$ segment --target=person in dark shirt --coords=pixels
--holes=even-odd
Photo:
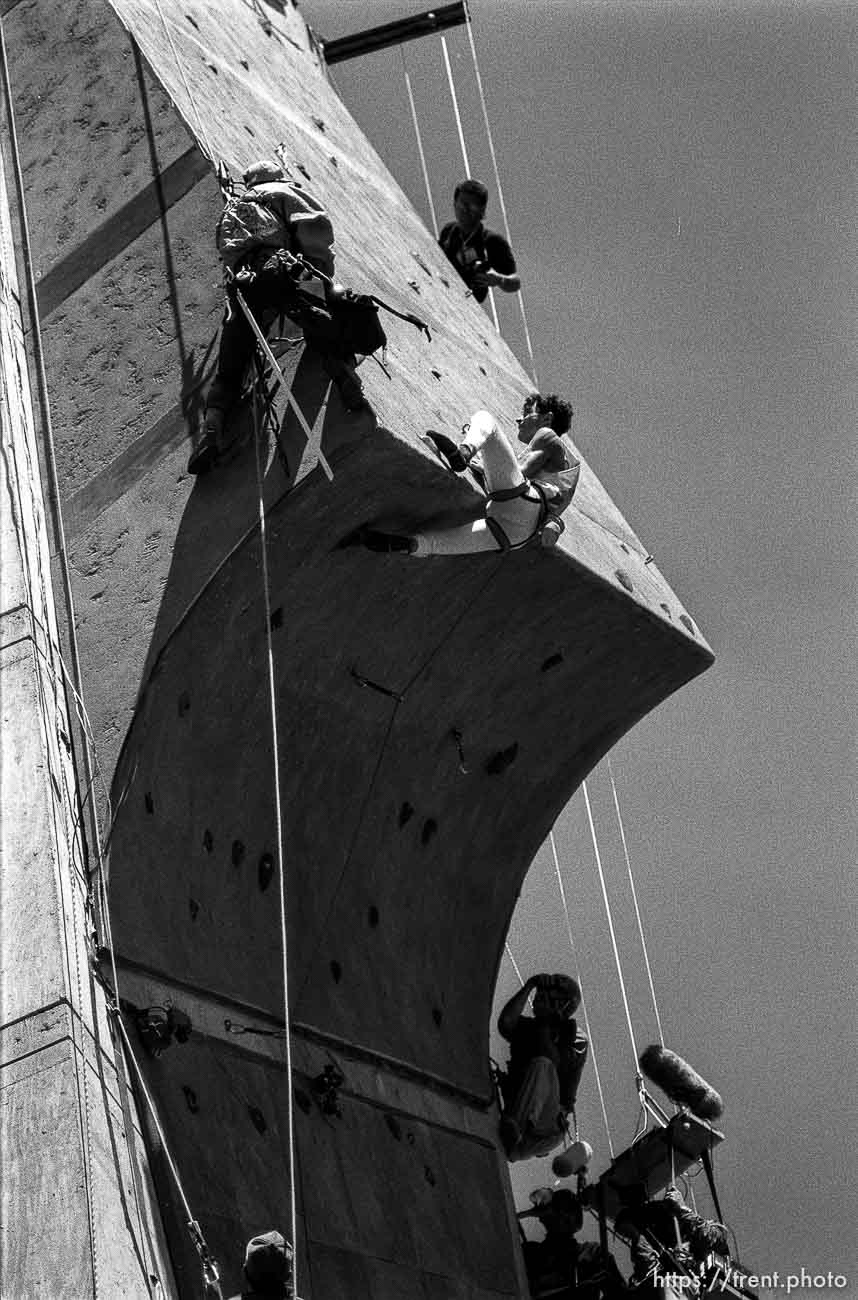
[[[454,192],[455,220],[442,228],[437,241],[478,302],[484,302],[490,288],[495,287],[509,293],[519,290],[520,282],[513,253],[506,239],[485,227],[483,222],[488,200],[488,190],[483,184],[472,179],[466,179],[458,184]]]
[[[580,1002],[580,990],[576,981],[565,974],[538,974],[530,978],[502,1009],[498,1022],[499,1033],[510,1043],[510,1060],[502,1087],[504,1110],[500,1125],[500,1135],[509,1161],[515,1161],[549,1153],[559,1145],[567,1131],[567,1116],[574,1108],[578,1087],[588,1052],[588,1039],[578,1032],[574,1014]],[[535,992],[532,1017],[524,1014],[530,994]]]
[[[616,1231],[629,1240],[635,1282],[642,1282],[650,1277],[661,1264],[666,1272],[676,1264],[692,1270],[714,1252],[730,1256],[725,1229],[715,1221],[705,1220],[685,1205],[678,1190],[672,1184],[666,1191],[664,1197],[648,1199],[644,1187],[629,1189],[626,1204],[616,1219]]]
[[[244,1267],[246,1286],[239,1295],[230,1300],[296,1300],[293,1284],[293,1250],[291,1245],[276,1229],[254,1237],[247,1243]]]
[[[618,1300],[627,1293],[623,1279],[613,1256],[605,1254],[595,1242],[578,1242],[577,1235],[584,1223],[582,1204],[578,1196],[569,1188],[540,1189],[530,1195],[534,1208],[518,1213],[519,1221],[534,1217],[542,1226],[545,1232],[542,1240],[524,1239],[523,1252],[531,1295],[535,1297],[550,1296],[557,1300],[573,1300],[580,1295],[607,1300]]]

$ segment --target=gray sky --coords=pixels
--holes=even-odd
[[[814,1295],[858,1295],[855,1087],[856,628],[855,445],[858,243],[858,7],[821,0],[598,0],[471,0],[474,31],[541,386],[570,396],[576,408],[574,436],[717,652],[716,665],[641,723],[611,756],[667,1042],[724,1094],[726,1141],[715,1161],[721,1199],[744,1258],[761,1272],[847,1274],[850,1286]],[[632,1057],[580,793],[558,826],[558,842],[615,1148],[629,1144],[638,1118]],[[343,97],[427,222],[428,214],[397,49],[333,69]],[[447,220],[462,163],[439,43],[431,38],[407,47],[439,220]],[[589,783],[640,1048],[657,1037],[604,764]],[[535,863],[510,935],[521,969],[570,968],[569,946],[551,856]],[[303,0],[303,13],[325,38],[430,7],[401,0]],[[447,34],[473,173],[495,190],[465,33]],[[584,1080],[579,1118],[603,1168],[609,1154],[591,1070]],[[500,301],[503,332],[527,365],[515,301]],[[545,1164],[515,1178],[521,1192],[550,1179]],[[498,993],[511,995],[518,982],[505,961]],[[501,229],[499,205],[492,201],[488,222]]]

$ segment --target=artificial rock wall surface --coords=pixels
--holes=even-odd
[[[529,383],[329,86],[314,44],[293,5],[208,3],[5,0],[3,22],[28,215],[18,241],[32,250],[87,703],[116,814],[110,852],[113,928],[127,1002],[183,1006],[198,1027],[194,1037],[146,1067],[199,1218],[232,1283],[243,1237],[287,1219],[288,1111],[281,1050],[264,1037],[283,1022],[282,952],[265,611],[253,446],[205,480],[189,479],[185,468],[216,343],[222,295],[212,236],[221,201],[213,162],[222,157],[235,174],[256,157],[280,151],[294,177],[323,199],[335,222],[338,278],[425,318],[432,341],[395,319],[389,326],[388,375],[369,361],[361,369],[371,410],[348,415],[312,354],[290,356],[286,377],[334,472],[298,474],[304,440],[295,416],[284,412],[280,452],[267,445],[263,466],[286,874],[289,969],[302,1294],[319,1298],[519,1295],[523,1286],[486,1066],[488,1014],[502,941],[527,865],[569,794],[622,732],[712,659],[696,628],[586,464],[559,549],[425,562],[336,547],[365,521],[408,527],[434,517],[464,518],[480,509],[474,484],[451,478],[419,440],[429,427],[453,431],[481,405],[510,425]],[[165,1212],[182,1293],[194,1294],[198,1271],[163,1178]],[[322,1114],[311,1083],[333,1058],[345,1074],[339,1117]],[[460,1229],[466,1213],[479,1215],[481,1250]]]

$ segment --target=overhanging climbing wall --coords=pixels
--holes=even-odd
[[[586,464],[559,550],[422,562],[337,548],[337,542],[366,520],[408,525],[442,514],[463,518],[480,508],[474,485],[450,477],[418,440],[428,427],[453,431],[479,405],[510,422],[529,384],[330,88],[295,8],[216,2],[65,5],[19,0],[4,15],[79,626],[87,702],[107,776],[116,762],[110,893],[123,996],[136,1007],[172,1002],[192,1016],[195,1034],[145,1066],[193,1207],[233,1290],[244,1238],[289,1218],[281,957],[265,626],[253,448],[202,482],[184,472],[219,320],[220,286],[211,238],[220,198],[205,151],[223,156],[234,171],[280,147],[293,172],[328,205],[336,228],[339,278],[426,318],[432,343],[405,324],[390,324],[389,377],[369,362],[362,369],[371,411],[349,416],[312,356],[292,357],[286,374],[333,467],[332,483],[317,469],[293,486],[303,442],[294,416],[283,427],[287,463],[269,447],[265,476],[287,880],[301,1294],[320,1300],[523,1295],[505,1164],[497,1147],[487,1068],[488,1017],[499,953],[524,872],[560,808],[600,755],[640,717],[712,658],[690,619]],[[194,1295],[200,1273],[155,1152],[181,1294]],[[334,1063],[343,1074],[336,1113],[326,1113],[312,1082]]]

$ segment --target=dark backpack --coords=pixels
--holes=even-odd
[[[231,269],[248,253],[255,249],[265,247],[283,247],[288,245],[288,234],[281,219],[252,188],[240,193],[229,194],[217,225],[215,238],[217,250],[225,265]]]
[[[370,355],[387,346],[387,337],[379,318],[379,307],[371,295],[359,294],[347,289],[327,304],[336,328],[339,345],[345,354]]]

